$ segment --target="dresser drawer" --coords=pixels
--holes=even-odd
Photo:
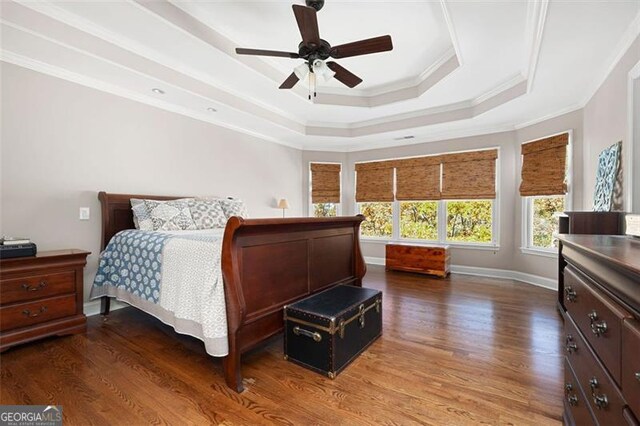
[[[594,416],[600,425],[624,425],[623,411],[625,404],[615,383],[607,373],[587,344],[571,319],[566,316],[565,321],[565,341],[566,357],[575,372],[578,381],[584,392]]]
[[[3,280],[0,283],[0,303],[4,305],[17,302],[32,300],[40,298],[71,293],[75,291],[75,271],[64,271],[66,272],[38,275],[34,275],[26,277]]]
[[[620,384],[621,366],[621,356],[620,349],[622,320],[632,316],[608,297],[588,283],[588,279],[569,264],[564,271],[566,302],[565,304],[567,311],[611,374],[616,382]]]
[[[578,426],[595,424],[582,389],[567,359],[565,357],[565,402],[564,402],[566,409],[571,415],[571,419],[567,419],[570,425],[574,425]]]
[[[76,293],[68,295],[42,299],[35,301],[5,306],[0,308],[0,325],[3,332],[10,330],[29,326],[76,314]]]
[[[622,392],[625,398],[633,412],[640,416],[640,321],[636,320],[625,320],[622,332],[622,376],[621,380]]]

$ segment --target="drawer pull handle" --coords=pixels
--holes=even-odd
[[[566,351],[570,354],[578,350],[577,344],[573,342],[573,336],[570,334],[568,334],[565,340],[566,344],[565,347]]]
[[[571,286],[565,288],[565,290],[566,300],[570,302],[575,302],[577,295],[577,294],[573,289]]]
[[[590,320],[591,324],[592,323],[598,319],[598,315],[596,311],[594,310],[588,314],[587,315]]]
[[[574,406],[578,404],[578,399],[577,395],[571,395],[570,392],[573,391],[573,385],[570,383],[566,383],[565,385],[566,399],[569,404],[573,406]]]
[[[46,306],[42,306],[37,312],[33,313],[28,309],[23,310],[22,313],[24,315],[30,318],[34,318],[39,316],[47,311],[47,307]]]
[[[322,336],[317,332],[312,332],[301,328],[297,326],[296,325],[293,329],[293,333],[296,335],[301,335],[312,338],[314,341],[319,342],[322,340]]]
[[[635,375],[636,380],[640,381],[640,372],[636,372]]]
[[[359,322],[360,328],[364,328],[365,324],[365,319],[364,312],[365,314],[364,304],[361,304],[359,307],[359,316],[358,320]]]
[[[26,291],[38,291],[46,287],[47,286],[47,282],[43,280],[39,284],[35,286],[31,286],[30,284],[24,283],[21,287]]]
[[[598,321],[600,322],[595,322],[591,324],[591,329],[594,334],[598,337],[606,332],[608,328],[606,322],[604,321]]]
[[[603,409],[607,407],[608,405],[608,400],[607,396],[603,394],[599,395],[593,394],[592,397],[593,397],[593,401],[597,408],[598,409]]]

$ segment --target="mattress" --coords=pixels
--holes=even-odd
[[[174,328],[176,332],[193,336],[203,341],[208,354],[214,356],[226,356],[228,352],[227,326],[223,279],[221,269],[221,254],[224,229],[195,231],[156,231],[124,230],[115,235],[100,255],[99,264],[90,295],[91,299],[108,296],[127,303],[155,317]]]

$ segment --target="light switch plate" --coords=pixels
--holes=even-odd
[[[82,220],[89,220],[90,218],[90,208],[88,207],[80,207],[79,212],[79,219]]]

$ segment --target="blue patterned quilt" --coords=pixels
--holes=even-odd
[[[120,232],[113,237],[101,255],[97,272],[94,281],[94,287],[100,287],[107,285],[121,288],[134,295],[151,302],[158,303],[160,295],[160,288],[162,264],[162,253],[165,243],[176,236],[170,234],[155,232],[143,232],[136,230],[126,230]]]

